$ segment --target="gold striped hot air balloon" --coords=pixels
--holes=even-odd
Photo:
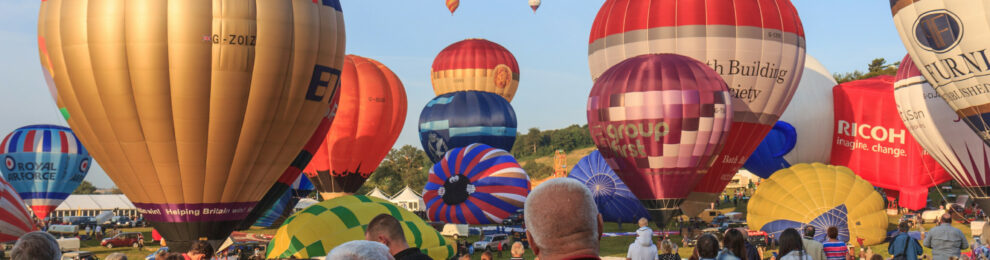
[[[459,0],[445,0],[445,2],[446,6],[451,13],[453,16],[453,14],[459,6]]]
[[[342,10],[338,0],[250,1],[221,0],[111,1],[46,0],[41,2],[38,29],[42,65],[57,89],[56,102],[71,115],[67,121],[78,137],[115,183],[166,240],[171,249],[184,252],[194,240],[225,240],[236,224],[243,219],[280,175],[294,160],[330,110],[330,102],[336,91],[343,61],[345,40]]]

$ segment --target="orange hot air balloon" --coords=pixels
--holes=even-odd
[[[459,6],[459,0],[446,0],[446,5],[449,11],[453,14]]]
[[[511,103],[519,83],[519,68],[515,57],[504,47],[496,43],[483,39],[466,39],[450,45],[440,52],[434,60],[431,71],[431,80],[436,96],[459,91],[478,91],[494,93],[500,95]]]
[[[346,41],[343,14],[339,0],[307,1],[212,1],[190,0],[146,1],[95,1],[48,0],[40,2],[38,28],[41,63],[56,88],[56,102],[69,116],[67,122],[81,142],[113,181],[162,235],[172,251],[185,252],[195,240],[217,242],[228,237],[293,161],[330,111],[330,103],[337,90]]]
[[[340,97],[336,117],[327,137],[317,151],[304,172],[313,182],[323,197],[329,199],[353,193],[360,187],[388,153],[397,139],[405,121],[407,106],[406,94],[402,83],[394,73],[381,63],[372,59],[354,55],[346,56],[341,78]]]

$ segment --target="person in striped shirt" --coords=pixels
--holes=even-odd
[[[823,250],[825,254],[827,260],[846,260],[849,256],[847,245],[845,242],[838,240],[838,227],[831,226],[827,228],[826,236],[827,234],[827,240],[823,244]]]

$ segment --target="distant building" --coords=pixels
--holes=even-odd
[[[55,209],[49,216],[53,217],[80,216],[96,216],[105,211],[111,211],[118,216],[127,216],[133,219],[141,216],[137,209],[124,194],[94,194],[90,195],[76,194],[72,194]]]
[[[732,178],[729,183],[726,187],[728,189],[732,189],[747,188],[747,185],[751,182],[755,184],[760,181],[760,177],[754,174],[749,171],[744,169],[740,169]]]
[[[413,212],[422,211],[426,211],[425,203],[421,195],[410,188],[407,185],[404,189],[390,199],[390,203],[391,202],[405,209]]]
[[[365,195],[377,198],[382,199],[387,201],[390,200],[389,196],[387,195],[378,188],[376,186],[372,191]]]

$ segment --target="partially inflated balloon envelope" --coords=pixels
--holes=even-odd
[[[736,101],[733,105],[734,122],[724,148],[713,166],[697,185],[681,208],[689,215],[696,215],[715,201],[734,175],[767,134],[784,111],[798,85],[805,61],[805,42],[803,28],[797,12],[789,0],[608,0],[602,5],[592,26],[589,47],[589,62],[592,78],[597,78],[610,67],[628,58],[647,53],[676,53],[694,58],[706,64],[723,77]]]
[[[456,91],[480,91],[494,93],[499,95],[511,102],[516,92],[520,77],[520,69],[514,56],[503,46],[485,39],[474,38],[460,41],[446,47],[436,56],[431,69],[431,80],[435,94],[439,96]]]
[[[285,219],[291,214],[298,201],[302,198],[309,196],[316,188],[305,175],[300,174],[290,187],[290,189],[286,190],[273,205],[266,211],[261,216],[253,225],[256,226],[268,228],[281,226]]]
[[[440,95],[427,103],[420,115],[419,122],[419,133],[422,146],[430,159],[435,163],[440,161],[448,150],[459,147],[463,147],[475,143],[481,143],[505,150],[510,152],[515,142],[517,124],[515,112],[511,105],[502,97],[493,93],[474,91],[461,91]]]
[[[677,211],[679,205],[695,185],[706,173],[725,141],[732,123],[732,114],[728,113],[733,103],[729,91],[721,77],[703,63],[685,56],[674,54],[647,54],[628,59],[610,68],[595,83],[589,96],[587,114],[591,137],[608,164],[642,202],[660,226],[664,226]]]
[[[0,144],[0,156],[4,161],[4,167],[0,167],[0,171],[29,206],[39,219],[43,219],[56,208],[81,184],[93,162],[88,152],[79,141],[73,131],[65,127],[53,125],[31,125],[19,128],[7,135]]]
[[[453,14],[459,6],[459,0],[445,0],[445,4],[451,14]]]
[[[324,199],[354,193],[377,168],[390,150],[397,139],[405,122],[407,106],[406,92],[400,79],[389,69],[381,63],[372,59],[354,55],[347,55],[341,77],[340,98],[336,115],[332,126],[323,142],[316,151],[311,161],[303,171],[314,183]]]
[[[983,1],[951,0],[890,0],[893,17],[901,39],[914,63],[918,65],[927,81],[932,84],[936,91],[975,132],[982,138],[985,143],[990,144],[990,61],[987,57],[987,50],[990,37],[990,3]]]
[[[0,176],[0,243],[14,242],[22,235],[34,230],[34,222],[29,211],[20,197],[11,185]]]
[[[833,121],[833,112],[832,87],[837,84],[832,75],[818,60],[807,54],[803,73],[799,85],[788,108],[784,112],[775,126],[768,134],[749,158],[744,165],[746,169],[763,178],[767,178],[774,172],[798,163],[811,163],[815,162],[828,163],[831,149],[830,141],[834,130]]]
[[[862,240],[864,245],[875,245],[885,241],[888,222],[883,200],[870,183],[857,176],[848,168],[841,166],[824,165],[819,163],[807,164],[802,163],[776,172],[761,183],[748,203],[748,222],[751,229],[764,231],[779,238],[781,232],[788,228],[799,229],[809,225],[816,228],[816,240],[823,241],[828,227],[837,227],[839,231],[839,240],[850,242]]]
[[[274,239],[268,243],[266,258],[271,259],[275,258],[282,259],[293,257],[299,259],[321,258],[337,246],[349,241],[365,239],[365,230],[372,219],[381,214],[389,214],[399,221],[409,246],[418,248],[433,259],[447,259],[455,255],[455,245],[415,214],[384,200],[360,195],[350,195],[327,200],[311,206],[289,217],[276,233]]]
[[[528,0],[529,4],[534,13],[535,13],[538,8],[539,8],[541,4],[541,0]]]
[[[581,159],[571,170],[568,177],[579,181],[585,184],[589,190],[591,190],[599,212],[602,216],[603,220],[609,222],[616,222],[635,223],[641,218],[651,218],[649,214],[633,193],[629,190],[628,186],[624,183],[608,165],[605,159],[601,156],[600,152],[596,150]]]
[[[935,91],[907,55],[901,62],[894,88],[894,94],[899,114],[913,137],[967,192],[984,211],[990,211],[990,175],[990,146],[981,142],[981,138],[968,127]]]
[[[853,172],[874,185],[885,189],[888,197],[892,200],[897,199],[900,206],[914,210],[924,208],[927,203],[929,187],[951,180],[951,176],[926,152],[912,136],[898,114],[893,88],[894,77],[885,75],[872,78],[843,83],[833,87],[835,129],[830,160],[832,164],[849,167]]]
[[[156,1],[82,1],[49,0],[41,2],[38,32],[44,69],[50,72],[57,90],[58,107],[65,107],[71,116],[67,121],[81,141],[110,177],[150,223],[163,235],[171,249],[184,253],[192,241],[203,239],[219,242],[243,219],[293,161],[330,110],[328,105],[337,89],[345,42],[343,17],[339,1],[210,1],[188,0]]]
[[[531,188],[528,175],[507,151],[482,144],[472,144],[467,146],[450,150],[443,159],[431,168],[422,196],[427,208],[426,215],[430,220],[464,224],[501,224],[503,220],[522,208]]]

